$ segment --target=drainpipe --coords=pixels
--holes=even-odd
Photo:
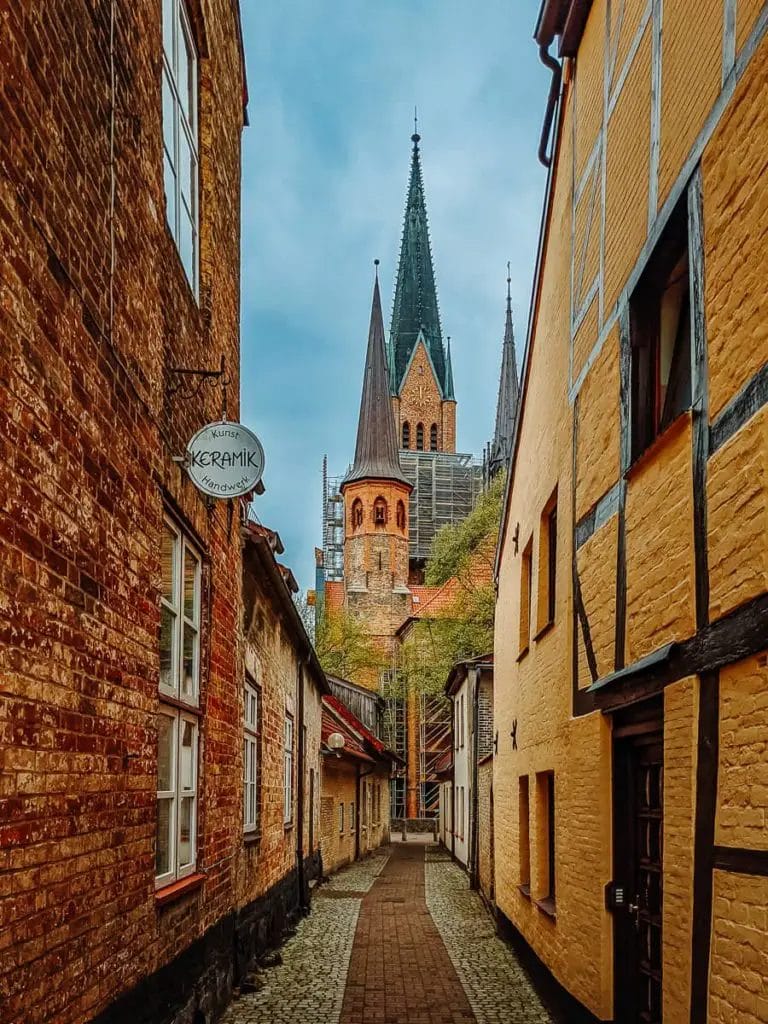
[[[478,719],[480,680],[480,669],[476,667],[473,670],[472,717],[472,761],[470,778],[471,782],[471,815],[472,813],[469,857],[470,861],[470,889],[479,889],[478,840],[478,808],[479,804],[478,791],[478,768],[479,740]]]
[[[551,71],[552,75],[546,110],[538,150],[538,158],[541,164],[548,168],[551,164],[551,154],[547,153],[555,110],[559,96],[562,73],[562,66],[549,52],[550,43],[539,46],[539,57],[542,63]]]
[[[305,715],[304,698],[304,667],[306,663],[300,659],[298,665],[298,687],[297,702],[298,706],[297,771],[296,859],[299,909],[306,914],[309,910],[306,886],[304,862],[304,783],[305,765],[304,736]]]

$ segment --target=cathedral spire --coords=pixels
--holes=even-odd
[[[384,330],[377,268],[373,297],[354,463],[344,479],[343,484],[364,479],[384,479],[407,483],[399,465],[397,440],[391,403]],[[374,262],[378,269],[379,260]]]
[[[445,374],[445,379],[444,396],[445,400],[455,401],[455,395],[452,368],[451,351],[451,340],[449,335],[447,341],[446,367]]]
[[[519,390],[511,306],[511,278],[508,264],[506,316],[496,416],[495,431],[490,453],[490,471],[492,476],[507,465],[511,452],[512,439],[519,399]]]
[[[419,145],[421,137],[416,129],[411,138],[413,144],[410,175],[390,333],[391,386],[393,394],[398,394],[420,330],[422,329],[442,394],[446,398],[446,359],[443,345],[428,227]]]

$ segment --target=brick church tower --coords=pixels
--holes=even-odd
[[[354,462],[341,484],[345,522],[344,559],[345,600],[347,611],[356,618],[364,621],[368,632],[389,656],[396,630],[410,613],[411,594],[407,584],[409,563],[408,505],[411,486],[400,469],[395,423],[392,415],[386,345],[377,272],[374,289]]]
[[[399,264],[389,341],[389,362],[392,403],[400,448],[408,450],[456,452],[456,409],[449,341],[447,351],[443,344],[429,234],[419,148],[420,136],[416,133],[412,136],[413,148]]]

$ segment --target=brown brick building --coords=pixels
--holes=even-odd
[[[768,787],[768,702],[768,481],[768,343],[764,270],[768,256],[768,6],[749,0],[576,2],[545,0],[535,35],[554,78],[541,156],[550,167],[498,566],[494,710],[500,745],[494,763],[495,892],[499,911],[589,1016],[597,1020],[757,1024],[768,1019],[765,980],[768,975]]]
[[[178,368],[225,372],[229,417],[237,420],[239,355],[239,181],[245,87],[238,7],[232,0],[169,0],[152,3],[55,1],[6,5],[0,13],[0,643],[0,1018],[15,1023],[210,1021],[259,940],[244,927],[256,914],[253,903],[300,868],[296,857],[313,844],[286,837],[280,820],[278,852],[257,881],[250,872],[243,748],[256,706],[245,701],[240,505],[203,498],[177,461],[193,433],[222,414],[223,387],[195,389]],[[297,695],[290,759],[282,731],[279,772],[291,761],[295,804],[312,802],[296,783],[302,738]],[[319,706],[307,720],[307,745],[319,745]],[[306,639],[294,628],[289,640],[296,658],[307,660]],[[281,685],[302,692],[291,666]],[[276,785],[263,776],[264,795]]]

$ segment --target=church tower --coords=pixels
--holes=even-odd
[[[344,559],[345,602],[348,613],[365,622],[367,631],[389,656],[395,632],[410,612],[410,592],[408,588],[409,498],[412,487],[403,474],[399,464],[397,439],[391,404],[387,355],[377,271],[374,289],[354,462],[341,484],[345,514]],[[370,686],[376,687],[378,679],[370,679]]]
[[[389,341],[389,362],[392,402],[399,446],[403,449],[446,452],[456,452],[456,409],[449,339],[447,351],[443,343],[429,235],[419,148],[420,136],[414,132],[410,175]]]

